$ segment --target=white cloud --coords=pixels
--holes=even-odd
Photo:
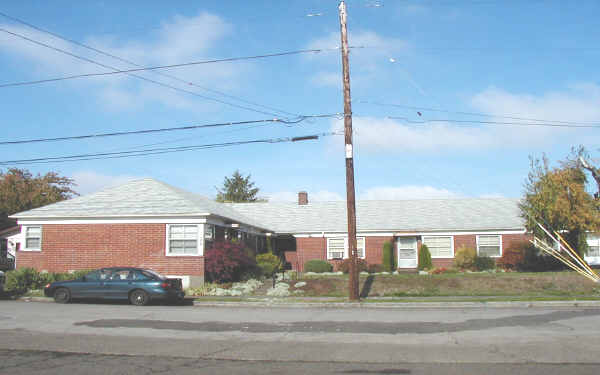
[[[80,195],[86,195],[101,190],[105,188],[122,184],[141,177],[122,175],[113,176],[100,174],[93,171],[79,171],[74,173],[72,177],[77,185],[75,189]]]
[[[186,62],[216,57],[213,52],[218,48],[221,41],[233,34],[233,27],[218,16],[204,12],[194,17],[177,16],[164,23],[158,31],[141,40],[128,40],[119,38],[90,36],[84,40],[86,44],[144,66],[152,66]],[[113,109],[135,109],[142,105],[158,103],[171,107],[198,111],[215,110],[219,106],[211,102],[202,102],[187,94],[139,80],[125,74],[95,78],[85,78],[59,83],[64,86],[97,93],[97,98],[101,104]],[[32,64],[35,75],[33,79],[84,73],[109,71],[110,70],[74,58],[10,35],[3,32],[0,36],[0,51],[28,61]],[[212,64],[188,67],[169,71],[169,73],[187,81],[224,90],[234,89],[239,79],[249,68],[249,64],[237,63],[235,64]],[[133,68],[127,63],[103,56],[40,32],[23,27],[8,25],[0,25],[1,27],[80,56],[87,57],[103,64],[122,69]],[[135,74],[176,86],[208,96],[215,96],[198,88],[157,75],[152,72],[140,72]],[[90,86],[94,87],[93,91],[88,90]]]
[[[600,137],[588,128],[536,126],[519,126],[518,124],[535,124],[539,122],[526,119],[543,120],[547,123],[573,122],[581,124],[600,123],[600,86],[593,84],[573,85],[563,92],[550,92],[538,95],[526,94],[516,94],[495,88],[490,88],[474,96],[469,102],[476,111],[490,116],[488,117],[470,117],[451,114],[435,115],[426,114],[414,120],[372,117],[354,117],[355,143],[358,151],[366,152],[393,153],[410,151],[415,153],[432,152],[460,152],[464,153],[503,149],[525,149],[530,150],[543,149],[556,144],[568,145],[585,144],[599,141]],[[451,119],[499,122],[505,124],[472,124],[461,122],[452,122]],[[341,120],[331,120],[331,129],[335,131],[343,128]],[[339,150],[344,140],[333,138],[330,144]],[[445,121],[427,121],[428,118]],[[502,116],[516,117],[511,119]]]
[[[471,98],[471,104],[477,109],[494,116],[510,116],[539,119],[550,121],[554,120],[575,122],[600,121],[600,86],[593,84],[579,84],[570,86],[566,91],[559,92],[555,91],[539,95],[525,94],[515,94],[493,87],[487,89]]]
[[[386,66],[390,67],[390,58],[396,58],[409,50],[409,44],[401,39],[385,37],[369,30],[349,32],[348,38],[350,47],[357,47],[350,50],[350,55],[352,66],[352,82],[353,86],[365,85],[372,81]],[[329,51],[325,53],[305,55],[312,64],[318,66],[318,70],[309,81],[318,86],[326,86],[341,87],[341,71],[339,67],[340,62],[339,58],[332,59]],[[340,48],[340,37],[338,32],[332,32],[327,35],[309,42],[306,49],[323,49]],[[336,74],[331,73],[334,65]]]
[[[342,87],[342,78],[340,72],[331,72],[321,71],[312,76],[310,80],[315,86],[325,86],[338,87]]]
[[[461,194],[444,189],[440,189],[429,186],[406,185],[397,187],[389,186],[373,187],[360,194],[359,200],[393,200],[416,199],[435,199],[458,198],[462,196]]]
[[[505,195],[504,195],[500,193],[489,193],[487,194],[483,194],[478,197],[483,198],[492,199],[501,198],[506,198]]]
[[[468,151],[473,149],[488,148],[494,141],[492,135],[482,129],[474,128],[457,127],[447,123],[406,124],[401,121],[387,118],[365,117],[354,117],[353,122],[353,128],[355,132],[354,142],[358,151],[394,153],[407,151],[420,152],[443,151],[461,149]],[[336,131],[343,127],[342,120],[332,120],[332,130]],[[338,149],[343,142],[340,137],[332,137],[332,141]]]
[[[338,193],[324,190],[321,190],[316,192],[308,192],[308,196],[309,202],[319,202],[336,201],[340,201],[346,199]],[[266,196],[270,202],[298,202],[298,192],[284,191],[282,192],[267,193]]]
[[[372,187],[357,195],[357,200],[391,200],[414,199],[431,199],[454,198],[462,197],[462,194],[445,189],[436,188],[431,186],[404,185],[406,186],[384,186]],[[308,191],[308,196],[309,202],[343,201],[347,198],[342,194],[325,190],[314,192]],[[270,202],[298,202],[297,192],[284,191],[274,193],[266,194]]]

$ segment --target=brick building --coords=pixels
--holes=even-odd
[[[276,251],[284,253],[294,269],[302,270],[306,261],[313,259],[327,260],[335,264],[348,256],[346,212],[345,202],[330,202],[310,203],[307,192],[300,192],[298,203],[251,203],[223,204],[151,179],[142,179],[86,196],[80,197],[13,215],[21,227],[21,232],[14,239],[19,245],[16,258],[17,267],[33,267],[39,270],[66,271],[114,266],[134,266],[151,268],[166,275],[182,277],[186,286],[201,284],[204,279],[204,252],[215,239],[237,238],[258,251],[265,249],[266,238],[270,238]],[[455,250],[464,244],[476,248],[478,253],[499,258],[512,241],[527,239],[515,199],[447,199],[380,201],[357,201],[357,233],[359,254],[369,263],[381,263],[383,242],[393,242],[399,268],[410,270],[417,268],[417,256],[420,245],[426,243],[431,252],[434,266],[446,266],[452,263]]]

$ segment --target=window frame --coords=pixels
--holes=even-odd
[[[480,237],[498,237],[499,239],[499,245],[498,243],[499,249],[499,255],[490,256],[488,255],[484,255],[489,257],[492,258],[498,258],[502,257],[503,251],[503,246],[502,235],[498,234],[480,234],[482,235],[477,235],[476,238],[477,255],[480,256],[480,250],[479,252],[480,242]]]
[[[428,249],[430,250],[432,260],[433,259],[449,259],[454,258],[455,254],[454,247],[454,236],[452,235],[423,235],[421,238],[421,244],[423,244],[427,245]],[[435,255],[431,252],[431,248],[430,246],[426,244],[426,238],[441,238],[439,237],[445,238],[449,238],[450,240],[450,255],[446,256],[445,255],[443,256]]]
[[[345,259],[349,259],[349,246],[348,237],[346,236],[344,237],[340,236],[338,237],[327,237],[326,241],[326,256],[327,260]],[[330,240],[338,240],[340,239],[344,239],[343,258],[336,258],[330,257]],[[362,238],[363,243],[362,250],[362,256],[357,257],[361,259],[366,259],[366,237],[361,236],[357,238],[357,250],[362,248],[359,247],[359,242]]]
[[[600,258],[600,235],[596,234],[590,234],[586,235],[586,242],[588,246],[588,248],[594,247],[598,247],[598,255],[591,255],[585,254],[585,258]]]
[[[28,226],[23,226],[23,245],[20,250],[23,251],[41,252],[42,250],[43,233],[43,229],[42,225],[26,225]],[[28,241],[27,243],[28,238],[38,238],[38,237],[28,237],[28,230],[31,228],[39,228],[39,242],[39,247],[28,247],[27,245]]]
[[[186,223],[179,224],[166,224],[166,236],[165,255],[169,257],[198,257],[203,256],[204,248],[204,225],[200,224]],[[174,253],[171,252],[171,227],[187,227],[196,227],[196,252],[192,254]]]

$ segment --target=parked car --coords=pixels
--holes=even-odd
[[[179,302],[183,301],[184,296],[181,279],[167,278],[152,270],[148,269],[125,267],[114,267],[110,268],[104,268],[90,272],[81,278],[74,280],[53,282],[47,285],[44,290],[45,296],[53,297],[56,303],[67,303],[73,299],[79,298],[92,299],[128,299],[133,305],[145,305],[152,300],[165,300]]]

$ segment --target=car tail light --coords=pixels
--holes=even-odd
[[[45,287],[46,289],[50,287],[51,284],[49,282]]]
[[[170,286],[168,282],[163,282],[161,285],[161,287],[165,289],[169,288],[169,286]]]

